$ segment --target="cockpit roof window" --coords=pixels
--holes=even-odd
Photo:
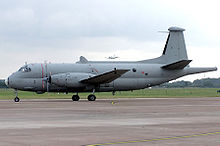
[[[17,71],[26,72],[31,72],[31,68],[26,66],[22,67]]]

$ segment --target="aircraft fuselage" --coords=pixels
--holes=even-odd
[[[97,64],[30,64],[26,66],[31,70],[27,71],[21,69],[11,75],[8,79],[8,86],[19,90],[41,92],[46,92],[48,87],[50,92],[87,92],[91,91],[95,88],[96,91],[113,91],[134,90],[141,89],[149,87],[163,83],[177,78],[186,74],[186,70],[182,70],[170,71],[161,69],[161,64],[155,64],[121,63],[105,63],[100,64],[96,63]],[[93,85],[78,83],[82,79],[94,76],[114,69],[126,69],[130,70],[119,78],[109,83],[102,84],[98,85]],[[63,83],[60,84],[56,82],[54,84],[53,82],[47,87],[46,77],[51,76],[52,80],[54,75],[56,78],[56,75],[60,75],[60,81],[62,77]],[[75,86],[73,80],[73,85],[68,85],[68,79],[75,80]]]

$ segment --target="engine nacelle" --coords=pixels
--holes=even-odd
[[[76,88],[85,87],[86,85],[82,83],[79,82],[80,80],[85,79],[91,77],[89,76],[92,76],[87,73],[59,73],[61,74],[56,74],[51,76],[51,81],[50,81],[51,83],[61,87]]]

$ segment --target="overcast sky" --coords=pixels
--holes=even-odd
[[[170,0],[75,0],[0,0],[0,50],[1,54],[0,61],[1,70],[0,74],[0,78],[4,79],[26,62],[30,63],[37,62],[44,62],[44,61],[61,63],[65,62],[69,63],[73,63],[77,61],[81,55],[91,60],[106,60],[105,57],[115,55],[121,57],[117,60],[123,61],[126,60],[141,60],[149,58],[159,57],[162,53],[167,36],[167,33],[159,33],[157,32],[166,30],[171,26],[178,26],[187,29],[184,33],[186,42],[189,59],[194,60],[191,64],[192,67],[201,66],[199,67],[215,66],[220,69],[220,16],[220,2],[216,0],[203,1],[199,0],[186,0],[182,1]],[[220,77],[220,71],[215,72],[186,77],[180,79],[191,80],[207,77]]]

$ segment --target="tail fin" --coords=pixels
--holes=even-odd
[[[169,33],[166,44],[165,45],[163,53],[161,57],[161,59],[167,63],[171,63],[183,60],[188,60],[188,58],[185,43],[184,37],[183,33],[184,29],[176,27],[171,27],[167,30],[169,30]]]
[[[140,61],[140,62],[145,63],[156,63],[165,64],[169,64],[183,60],[188,60],[188,58],[185,43],[183,32],[185,29],[177,27],[171,27],[167,30],[169,30],[169,34],[164,48],[162,56],[159,57],[154,59]]]

